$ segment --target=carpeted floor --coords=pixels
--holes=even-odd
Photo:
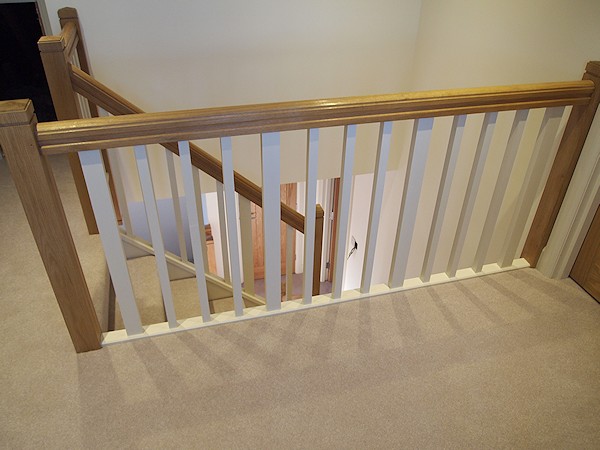
[[[551,281],[528,269],[366,300],[124,344],[81,355],[74,353],[4,162],[0,160],[0,313],[1,317],[0,446],[6,448],[452,448],[599,448],[600,440],[600,306],[569,280]],[[99,308],[104,308],[102,293],[107,278],[97,260],[98,240],[85,234],[64,160],[54,162],[78,247],[92,249],[80,254]]]

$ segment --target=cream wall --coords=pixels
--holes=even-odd
[[[414,90],[439,89],[581,79],[587,61],[600,59],[600,0],[505,0],[501,1],[477,0],[422,0],[422,6],[415,54],[412,86]],[[467,240],[462,265],[468,265],[475,252],[487,210],[487,199],[491,198],[492,187],[498,173],[488,164]],[[495,240],[487,256],[488,263],[496,261],[500,250],[499,241],[505,236],[519,186],[511,180],[494,235]],[[517,161],[513,175],[516,180],[522,179],[527,163]],[[534,124],[541,119],[539,112],[531,112]],[[426,224],[427,214],[420,210],[419,215],[422,224]],[[499,161],[497,148],[495,153],[493,148],[490,157]],[[456,190],[455,204],[459,205],[460,192]],[[600,132],[597,127],[590,132],[595,136]],[[452,223],[452,208],[447,221]],[[437,261],[437,271],[444,268]],[[440,253],[444,254],[450,250],[442,248]],[[448,236],[452,230],[445,230]]]
[[[420,0],[334,1],[305,0],[299,1],[259,0],[185,1],[111,0],[95,2],[84,0],[46,0],[54,33],[59,29],[55,11],[68,4],[78,9],[94,74],[98,79],[148,111],[182,109],[395,92],[410,89],[412,62],[419,20]],[[298,181],[303,177],[305,139],[303,133],[284,137],[282,182]],[[258,139],[250,137],[234,141],[235,167],[260,185]],[[324,178],[336,175],[340,165],[341,132],[333,130],[322,132],[320,177]],[[374,164],[373,152],[360,141],[357,150],[357,172],[370,172]],[[202,145],[213,154],[218,154],[218,146],[211,142]],[[372,133],[368,130],[362,133],[369,142]]]

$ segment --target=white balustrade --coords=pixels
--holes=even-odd
[[[194,176],[195,169],[192,165],[189,144],[187,141],[180,141],[178,145],[185,191],[185,200],[191,238],[192,250],[196,272],[196,280],[202,317],[204,322],[209,322],[211,318],[205,273],[206,267],[202,249],[201,236],[205,236],[205,231],[204,222],[199,220],[202,216],[202,208],[201,197],[195,189]]]
[[[186,245],[181,208],[179,197],[179,192],[177,184],[177,179],[175,170],[174,157],[173,153],[169,150],[165,150],[166,162],[171,193],[177,235],[180,254],[182,261],[188,261],[187,249]]]
[[[109,271],[127,334],[132,335],[139,334],[144,332],[137,307],[124,251],[109,188],[106,177],[106,172],[100,150],[80,151],[79,156],[94,213],[105,254]]]
[[[416,119],[414,125],[409,154],[407,170],[405,177],[399,217],[399,223],[396,235],[392,264],[388,285],[393,288],[403,285],[405,278],[409,254],[411,246],[424,173],[426,164],[433,125],[433,118]]]
[[[392,128],[392,122],[380,123],[379,137],[377,150],[372,192],[369,218],[365,248],[365,255],[363,263],[362,276],[360,291],[362,293],[368,293],[371,287],[371,284],[377,237],[384,189],[387,164],[390,151]]]
[[[241,285],[241,279],[239,255],[239,245],[237,225],[237,211],[235,199],[233,162],[231,138],[225,137],[221,139],[221,150],[225,198],[227,229],[225,234],[229,243],[231,267],[230,275],[233,292],[234,306],[235,313],[238,317],[243,314],[243,303]],[[220,236],[224,236],[223,229]]]
[[[472,268],[477,273],[482,270],[492,238],[492,235],[497,222],[502,204],[509,182],[527,119],[529,110],[519,110],[516,113],[510,133],[507,145],[493,193],[489,206],[488,211]]]
[[[485,114],[470,174],[454,240],[449,260],[446,271],[447,276],[451,278],[456,276],[460,258],[464,245],[468,228],[472,214],[486,160],[497,118],[497,112],[491,112]]]
[[[565,108],[561,107],[546,108],[524,180],[524,185],[521,189],[512,214],[508,234],[501,253],[500,267],[507,267],[513,264],[513,260],[517,257],[517,250],[530,212],[534,206],[536,194],[547,172],[545,168],[550,160],[548,153],[553,146]]]
[[[280,204],[280,133],[265,133],[261,135],[262,187],[262,198],[264,249],[265,286],[267,310],[281,309],[281,266],[280,231],[280,221],[281,217]]]
[[[166,317],[170,327],[176,327],[179,325],[176,318],[166,258],[164,245],[152,179],[147,150],[145,145],[134,146],[134,149],[138,171],[150,234],[154,252]]]
[[[352,185],[353,179],[353,170],[356,139],[356,125],[349,125],[344,128],[344,138],[342,160],[342,166],[338,207],[338,211],[335,212],[336,216],[336,235],[334,265],[334,272],[332,284],[332,298],[337,299],[341,297],[344,275],[344,269],[346,258],[345,252],[349,225],[349,217]]]
[[[466,120],[466,115],[454,116],[443,167],[429,235],[420,277],[421,281],[426,282],[430,280],[441,234],[443,222],[448,203],[451,188],[459,153]]]

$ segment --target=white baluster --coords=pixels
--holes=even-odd
[[[434,262],[439,242],[442,227],[456,165],[466,121],[466,115],[454,116],[452,125],[438,192],[430,231],[420,278],[424,282],[430,281]]]
[[[197,219],[201,232],[199,233],[203,262],[205,268],[208,273],[209,269],[208,259],[206,233],[204,217],[202,205],[203,205],[201,184],[200,179],[200,171],[194,167],[192,167],[192,175],[196,205],[200,205],[201,206],[196,208],[197,212]]]
[[[251,206],[251,201],[240,195],[238,196],[239,202],[240,228],[242,252],[242,262],[244,278],[244,291],[250,294],[255,294],[254,279],[254,263],[253,246],[252,229]]]
[[[472,268],[477,273],[482,270],[499,214],[513,168],[527,119],[529,110],[520,110],[516,112],[497,180],[489,207],[481,237],[478,246]]]
[[[342,165],[340,185],[339,201],[337,214],[336,237],[337,240],[335,244],[334,273],[332,285],[332,298],[337,299],[341,297],[343,285],[344,268],[346,259],[345,255],[349,222],[349,217],[351,194],[353,178],[353,169],[356,138],[356,125],[347,125],[344,130],[344,148],[342,158]]]
[[[216,190],[218,207],[220,235],[223,270],[223,277],[226,282],[231,282],[229,254],[228,244],[226,236],[226,222],[224,198],[224,193],[223,184],[218,181],[216,183]]]
[[[226,235],[229,243],[231,267],[231,282],[233,290],[234,307],[236,316],[241,316],[243,313],[243,305],[241,285],[241,279],[239,255],[239,247],[237,227],[237,215],[235,197],[233,167],[232,145],[230,137],[223,137],[221,140],[221,149],[226,211],[227,231]]]
[[[165,149],[166,160],[170,185],[175,220],[181,259],[187,262],[188,260],[187,250],[183,226],[183,222],[179,197],[174,161],[174,156],[172,152]]]
[[[108,267],[124,324],[128,335],[144,333],[135,299],[128,268],[109,188],[107,183],[105,169],[100,150],[95,150],[78,152],[94,213],[99,231],[101,241],[104,249]]]
[[[146,146],[142,145],[133,147],[134,149],[142,192],[151,239],[155,254],[155,258],[163,300],[166,316],[170,328],[179,326],[177,321],[173,301],[163,239],[160,224],[158,212]]]
[[[416,119],[413,127],[413,131],[401,203],[399,218],[392,263],[388,285],[393,288],[403,286],[414,229],[422,184],[428,153],[433,124],[433,118]]]
[[[281,309],[281,267],[280,228],[280,138],[279,133],[263,133],[261,137],[262,180],[263,220],[265,283],[267,310]]]
[[[123,151],[120,149],[107,149],[112,173],[112,177],[122,219],[126,234],[132,235],[133,231],[130,215],[121,172],[118,152]]]
[[[497,118],[497,112],[491,112],[485,114],[480,135],[475,154],[472,168],[470,174],[464,201],[462,207],[446,273],[450,278],[455,277],[459,262],[476,198],[481,178],[485,164]]]
[[[564,106],[546,109],[534,148],[525,176],[524,183],[514,208],[506,240],[504,244],[499,263],[500,267],[512,266],[529,214],[534,205],[536,194],[545,173],[545,167],[551,158],[547,151],[552,148],[564,111]]]
[[[387,165],[390,149],[392,129],[392,122],[385,122],[380,124],[379,139],[375,166],[369,218],[365,250],[365,256],[363,264],[361,285],[360,289],[361,293],[367,293],[370,291],[377,236],[384,188]]]
[[[185,191],[185,199],[191,238],[192,250],[196,272],[196,278],[200,304],[203,321],[207,322],[211,320],[207,287],[205,275],[206,266],[202,251],[201,236],[206,234],[203,220],[199,220],[202,216],[202,206],[201,197],[195,189],[194,176],[195,169],[192,165],[189,145],[189,141],[180,141],[178,145]]]
[[[293,274],[294,270],[293,265],[294,264],[293,257],[295,241],[295,230],[290,226],[286,224],[286,300],[291,300],[293,295]]]
[[[312,302],[312,289],[313,279],[314,257],[315,226],[316,216],[316,202],[318,159],[318,153],[319,129],[309,129],[307,135],[306,177],[305,208],[304,244],[303,291],[303,303],[308,304]]]

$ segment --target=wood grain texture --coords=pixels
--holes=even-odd
[[[588,105],[594,91],[594,82],[587,80],[582,81],[536,84],[410,93],[289,102],[156,113],[42,124],[38,126],[39,139],[45,154],[63,153],[86,149],[230,136],[397,120],[546,107],[565,105]]]
[[[86,47],[76,8],[63,8],[58,11],[59,21],[61,28],[60,36],[64,41],[65,48],[63,52],[65,56],[65,60],[69,62],[75,48],[78,62],[82,71],[87,74],[91,74],[91,70],[87,56]],[[106,150],[102,150],[106,170],[109,177],[109,185],[113,201],[115,211],[119,224],[122,220],[122,216],[117,198],[111,164],[107,156]],[[98,107],[93,103],[84,97],[84,99],[87,103],[91,117],[99,117]],[[73,173],[78,172],[78,167],[72,168]],[[71,90],[74,89],[71,81]]]
[[[536,266],[542,251],[546,245],[557,217],[592,123],[600,102],[600,62],[590,62],[586,67],[586,72],[583,77],[583,81],[590,83],[596,86],[588,103],[583,105],[577,105],[573,107],[564,132],[533,221],[522,252],[522,258],[526,259],[532,267]]]
[[[570,276],[584,289],[598,301],[600,301],[600,206],[597,210],[593,220],[574,265],[571,271]]]
[[[38,46],[57,118],[60,120],[77,119],[81,117],[81,111],[70,80],[70,75],[65,37],[61,36],[42,36],[38,42]],[[76,154],[70,154],[69,162],[88,231],[91,234],[98,234],[98,229],[93,212],[80,161]]]
[[[145,113],[142,109],[138,107],[76,67],[71,66],[71,75],[74,88],[77,92],[87,98],[93,103],[115,116],[119,116]],[[190,148],[193,165],[221,183],[223,182],[221,162],[195,144],[190,143]],[[237,172],[234,172],[234,184],[236,192],[258,206],[262,206],[262,193],[261,188]],[[281,217],[284,222],[300,232],[304,233],[304,216],[283,202],[281,202]],[[160,143],[167,149],[178,155],[177,144],[172,142]]]
[[[36,121],[30,100],[0,102],[0,145],[4,150],[12,177],[18,192],[41,257],[76,351],[83,352],[101,348],[101,331],[86,282],[69,228],[52,172],[45,157],[39,153],[39,148],[35,138]]]

